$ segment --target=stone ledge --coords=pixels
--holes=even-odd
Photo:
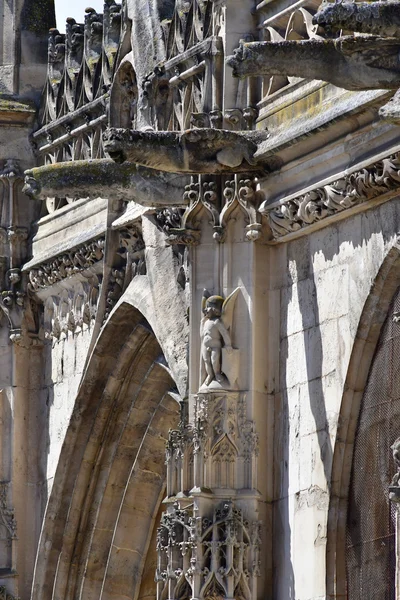
[[[18,101],[12,98],[2,97],[4,98],[0,98],[0,125],[23,126],[30,125],[33,123],[36,113],[36,109],[33,103]]]

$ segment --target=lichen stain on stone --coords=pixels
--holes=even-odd
[[[50,28],[55,27],[56,23],[54,5],[53,0],[25,0],[24,7],[22,13],[21,21],[22,29],[40,35],[47,34]]]

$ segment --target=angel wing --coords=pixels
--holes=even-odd
[[[227,330],[231,332],[232,328],[233,320],[233,314],[237,296],[241,288],[236,288],[225,300],[222,307],[222,312],[221,319],[225,326]]]
[[[204,312],[206,304],[207,299],[212,295],[207,289],[204,289],[203,292],[201,307],[202,312],[204,315]]]

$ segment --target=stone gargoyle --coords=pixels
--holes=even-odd
[[[93,198],[102,197],[112,199],[118,199],[133,200],[142,205],[149,206],[181,205],[185,203],[183,199],[185,187],[189,182],[187,177],[178,174],[162,173],[151,169],[147,169],[127,162],[123,165],[117,164],[112,159],[98,159],[94,160],[73,161],[48,165],[31,169],[25,172],[25,180],[24,193],[36,199],[45,199],[49,197]]]
[[[260,143],[270,136],[266,131],[248,131],[236,132],[219,129],[205,128],[193,129],[182,132],[172,131],[139,131],[116,128],[108,128],[103,135],[104,149],[114,160],[121,163],[125,161],[168,172],[193,174],[204,173],[234,173],[260,170],[260,166],[254,157]]]
[[[243,43],[226,62],[232,67],[234,76],[241,77],[272,75],[284,75],[301,77],[307,79],[319,79],[349,90],[396,89],[400,88],[400,2],[396,0],[380,1],[371,2],[358,2],[350,1],[324,2],[312,20],[314,24],[324,27],[326,33],[343,31],[361,33],[357,36],[343,35],[335,39],[315,39],[268,42]],[[390,101],[379,110],[380,116],[395,123],[400,124],[400,92],[398,91]]]
[[[345,36],[334,39],[315,39],[242,43],[232,56],[228,57],[227,62],[233,69],[233,75],[240,78],[252,76],[283,75],[301,77],[307,79],[319,79],[349,90],[392,89],[400,87],[400,40],[395,38],[386,38],[368,35]]]
[[[376,0],[372,2],[335,2],[335,3],[324,1],[313,18],[313,23],[322,27],[327,33],[345,30],[353,32],[366,33],[384,37],[400,37],[400,2],[397,0]]]

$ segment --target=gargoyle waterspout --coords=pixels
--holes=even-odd
[[[313,23],[322,27],[327,31],[338,32],[336,31],[344,30],[377,35],[384,37],[400,37],[400,2],[397,0],[388,0],[386,1],[376,0],[373,2],[351,2],[347,1],[343,2],[323,2],[313,19]]]
[[[228,65],[232,67],[234,76],[239,77],[274,75],[298,76],[307,79],[319,79],[349,90],[394,89],[400,87],[400,39],[366,35],[364,36],[344,36],[337,39],[313,39],[294,41],[243,43],[227,61]]]
[[[26,172],[24,192],[31,197],[42,199],[49,197],[66,197],[79,198],[88,197],[92,198],[101,197],[113,199],[119,199],[132,200],[145,206],[170,205],[176,206],[183,204],[184,187],[189,182],[185,176],[159,172],[129,163],[122,165],[116,164],[112,159],[100,159],[98,160],[74,161],[48,165],[31,169]]]
[[[261,169],[254,157],[260,143],[268,138],[269,134],[265,131],[248,131],[236,132],[219,129],[205,128],[194,129],[183,132],[155,131],[138,131],[126,129],[110,128],[103,135],[104,148],[111,157],[118,162],[122,162],[126,160],[152,168],[174,173],[214,173],[247,172]]]

